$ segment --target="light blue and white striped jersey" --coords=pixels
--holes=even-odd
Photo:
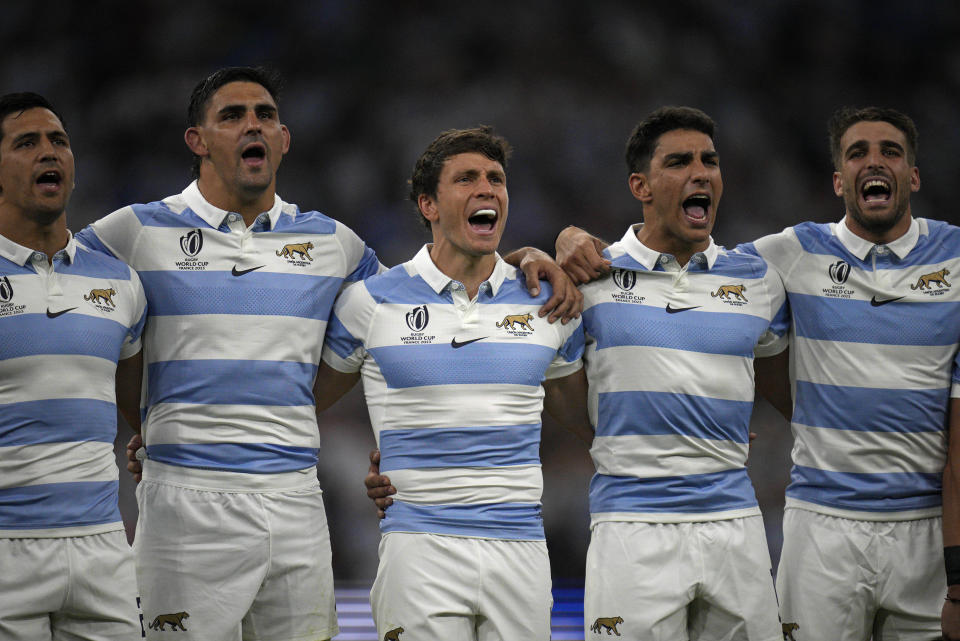
[[[132,357],[140,350],[140,338],[146,313],[146,300],[137,274],[125,264],[79,245],[71,236],[66,247],[55,254],[52,267],[44,253],[25,248],[0,235],[0,452],[0,538],[62,537],[99,533],[123,529],[118,504],[118,473],[113,447],[117,431],[115,379],[117,360]]]
[[[357,281],[380,271],[375,254],[346,226],[317,212],[304,212],[276,197],[273,207],[247,228],[239,214],[218,209],[204,199],[194,181],[184,192],[159,202],[122,208],[89,226],[77,236],[85,243],[123,259],[139,271],[149,304],[149,319],[144,335],[144,356],[147,363],[143,428],[148,459],[172,465],[245,473],[280,473],[309,468],[317,463],[319,440],[312,390],[327,322],[335,298],[345,281]]]
[[[605,251],[613,266],[609,276],[580,287],[584,297],[585,364],[589,386],[589,412],[596,433],[591,452],[597,471],[590,485],[591,522],[612,521],[682,522],[714,520],[760,514],[755,494],[745,467],[754,394],[753,355],[771,355],[784,349],[787,329],[783,287],[777,274],[757,257],[728,251],[712,243],[681,268],[674,257],[648,248],[635,237],[640,225],[629,228],[623,238]]]
[[[497,257],[496,267],[472,302],[462,284],[440,273],[425,246],[412,260],[345,291],[337,303],[328,331],[323,361],[341,372],[361,371],[370,419],[381,453],[380,471],[389,475],[398,492],[381,525],[382,532],[416,532],[504,539],[540,540],[544,538],[540,506],[542,482],[539,454],[544,379],[571,375],[581,367],[583,336],[579,321],[551,324],[536,315],[553,290],[544,282],[536,299],[530,296],[518,271]]]
[[[913,220],[907,234],[887,245],[876,245],[851,233],[844,222],[827,224],[803,223],[742,247],[764,257],[781,275],[786,287],[793,325],[791,333],[794,443],[791,481],[787,491],[787,505],[801,506],[824,514],[871,520],[902,520],[940,514],[941,477],[946,455],[946,415],[949,396],[960,396],[960,386],[953,371],[960,335],[960,285],[953,290],[953,274],[960,274],[960,228],[920,218]]]

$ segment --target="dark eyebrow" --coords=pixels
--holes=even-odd
[[[12,143],[14,145],[22,141],[27,140],[39,138],[40,134],[38,133],[40,132],[31,131],[25,132],[13,138]]]
[[[678,152],[676,153],[667,154],[664,159],[664,162],[672,161],[676,160],[681,162],[688,163],[693,160],[693,152]]]
[[[708,150],[701,153],[701,159],[718,160],[719,156],[718,152],[714,150]]]
[[[890,140],[885,140],[880,142],[881,148],[892,148],[897,150],[904,153],[904,147],[897,142]]]

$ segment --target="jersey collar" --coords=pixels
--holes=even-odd
[[[446,289],[456,287],[458,282],[440,271],[433,261],[429,254],[430,244],[426,244],[418,252],[410,262],[416,271],[437,295],[441,293]],[[496,262],[492,274],[485,282],[489,284],[492,295],[496,295],[504,281],[507,277],[514,273],[513,269],[496,253]]]
[[[226,222],[227,217],[231,212],[218,208],[207,201],[199,190],[198,181],[194,179],[181,194],[190,209],[213,228],[217,229]],[[270,229],[274,228],[282,212],[283,202],[279,196],[275,193],[273,206],[266,212],[270,221]]]
[[[29,262],[35,254],[41,254],[46,261],[46,256],[40,252],[20,245],[0,235],[0,257],[4,258],[20,266],[24,266]],[[68,241],[64,248],[56,252],[55,256],[65,254],[71,264],[74,261],[77,245],[72,233],[68,229]]]
[[[845,216],[839,223],[832,223],[834,234],[844,247],[852,254],[861,260],[865,260],[872,249],[878,245],[853,233],[846,224],[848,218]],[[917,244],[920,236],[920,224],[916,218],[911,218],[911,223],[907,232],[895,240],[884,245],[901,260],[907,256]]]
[[[629,226],[620,242],[627,254],[648,270],[653,270],[663,255],[674,259],[670,254],[663,254],[646,246],[638,239],[636,234],[643,226],[643,222]],[[719,248],[710,236],[708,246],[704,251],[695,253],[691,257],[691,262],[699,262],[706,261],[706,269],[711,269],[716,261],[719,253]]]

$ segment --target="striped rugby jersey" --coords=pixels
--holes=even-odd
[[[113,446],[117,431],[115,380],[117,362],[140,352],[140,338],[146,313],[144,293],[136,273],[125,264],[79,245],[72,236],[66,247],[55,254],[52,267],[45,254],[26,248],[0,236],[0,453],[0,538],[20,538],[76,536],[124,529],[118,507],[118,473]]]
[[[786,288],[793,323],[791,332],[794,442],[791,481],[787,489],[787,505],[802,507],[825,514],[865,520],[899,520],[939,515],[941,503],[941,477],[946,455],[946,416],[949,396],[960,396],[954,361],[960,339],[960,285],[952,281],[960,272],[960,229],[944,222],[915,218],[906,234],[888,245],[875,245],[851,233],[844,222],[825,224],[804,223],[746,245],[742,249],[761,255],[781,274]]]
[[[544,538],[540,506],[542,483],[539,454],[544,379],[571,375],[581,367],[583,336],[579,321],[551,324],[536,315],[553,290],[544,282],[536,299],[530,296],[518,271],[498,258],[493,273],[471,302],[462,284],[440,273],[425,246],[412,260],[346,290],[337,302],[328,332],[323,361],[341,372],[361,371],[370,419],[381,453],[380,467],[399,491],[380,526],[384,533],[402,531],[503,539],[539,540]]]
[[[752,357],[777,353],[785,347],[786,325],[783,288],[778,276],[758,257],[725,250],[712,242],[681,269],[675,258],[644,246],[635,236],[640,225],[629,228],[623,238],[604,252],[613,263],[610,275],[581,287],[584,298],[585,364],[589,386],[589,412],[596,433],[591,452],[597,471],[590,485],[591,522],[612,521],[682,522],[715,520],[759,514],[757,500],[745,467],[754,391]]]
[[[246,473],[280,473],[309,468],[317,463],[319,438],[312,391],[328,317],[342,284],[377,273],[381,269],[374,253],[346,226],[317,212],[304,212],[276,197],[274,205],[248,228],[239,214],[219,210],[204,199],[194,181],[184,192],[159,202],[122,208],[89,226],[78,235],[84,242],[130,263],[140,274],[149,304],[149,319],[144,334],[144,354],[147,365],[143,429],[148,459],[172,465]]]

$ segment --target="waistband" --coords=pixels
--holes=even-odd
[[[254,474],[178,466],[171,465],[148,459],[143,461],[143,481],[159,483],[193,489],[223,492],[251,493],[262,492],[295,490],[319,487],[316,465],[296,471],[271,474]]]

